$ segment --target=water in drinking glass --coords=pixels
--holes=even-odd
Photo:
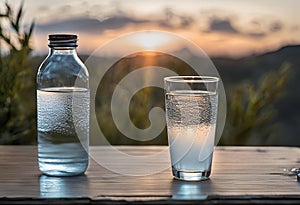
[[[193,173],[202,173],[206,177],[210,176],[211,165],[214,146],[217,107],[218,99],[217,94],[213,92],[196,90],[180,90],[176,91],[172,91],[166,94],[166,104],[168,135],[169,140],[173,175],[175,176],[180,176],[180,172],[186,175],[183,177],[188,180],[188,173],[191,173],[191,179],[193,179]]]

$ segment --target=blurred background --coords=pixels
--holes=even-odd
[[[300,12],[300,0],[255,0],[251,1],[221,0],[187,0],[183,1],[175,0],[158,1],[132,0],[125,1],[111,0],[90,0],[40,1],[0,0],[0,140],[0,144],[36,144],[36,98],[35,77],[38,67],[47,54],[48,34],[55,33],[74,33],[79,35],[78,54],[84,62],[92,52],[107,42],[121,35],[142,30],[158,30],[176,33],[193,42],[200,47],[208,54],[215,65],[223,81],[227,97],[227,116],[225,128],[219,145],[273,145],[300,146],[300,117],[300,96],[297,91],[300,86]],[[132,140],[119,133],[112,120],[106,103],[112,92],[109,85],[113,83],[108,80],[103,83],[107,88],[99,86],[96,102],[96,111],[102,112],[100,126],[110,144],[156,144],[167,145],[167,139],[165,131],[154,140],[143,142]],[[132,101],[130,108],[131,117],[134,124],[141,129],[147,128],[149,110],[155,106],[163,107],[163,92],[153,89],[145,89],[138,93]],[[133,64],[137,67],[153,65],[153,61],[164,66],[178,66],[178,73],[186,73],[189,66],[181,64],[169,56],[152,55],[148,56],[141,54],[127,57],[115,64],[111,75],[120,80],[125,75],[121,71],[130,71]],[[138,47],[147,49],[147,38],[132,43]]]

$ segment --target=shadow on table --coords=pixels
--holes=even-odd
[[[88,189],[89,191],[88,183],[88,179],[86,175],[82,175],[73,177],[52,177],[44,175],[41,175],[39,181],[40,193],[40,197],[51,198],[70,198],[83,197],[88,196]]]

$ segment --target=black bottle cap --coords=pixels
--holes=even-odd
[[[53,34],[49,35],[49,41],[50,41],[48,46],[51,48],[56,47],[75,47],[79,46],[77,44],[78,36],[73,34]]]

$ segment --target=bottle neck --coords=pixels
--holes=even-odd
[[[49,54],[52,55],[77,55],[76,48],[72,47],[52,47],[54,48],[49,48]]]

